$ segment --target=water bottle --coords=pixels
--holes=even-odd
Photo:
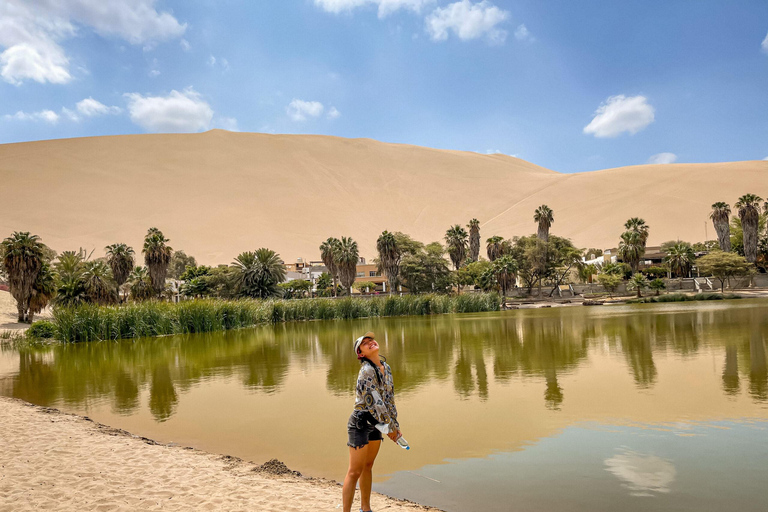
[[[407,450],[411,449],[408,443],[405,439],[405,438],[401,436],[397,439],[396,443],[402,448],[406,450]]]

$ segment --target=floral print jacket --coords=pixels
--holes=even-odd
[[[368,362],[364,362],[361,366],[357,381],[354,411],[366,411],[371,413],[378,423],[388,424],[389,432],[394,432],[400,429],[397,419],[397,413],[394,396],[394,384],[391,369],[387,363],[382,362],[385,370],[381,376],[381,371]],[[376,373],[380,375],[382,383],[380,386]]]

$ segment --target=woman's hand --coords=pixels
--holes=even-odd
[[[387,433],[388,437],[394,442],[398,442],[397,441],[401,436],[402,438],[402,434],[400,430],[396,430],[398,431]]]

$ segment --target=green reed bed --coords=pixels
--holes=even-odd
[[[500,307],[500,296],[494,292],[452,296],[429,294],[364,298],[348,297],[337,299],[252,300],[246,299],[229,301],[214,299],[185,301],[178,304],[152,301],[116,306],[99,306],[88,304],[67,308],[54,309],[55,337],[66,342],[108,340],[187,333],[209,332],[249,327],[261,324],[295,321],[346,319],[373,317],[421,315],[498,311]],[[45,334],[51,329],[46,325]]]

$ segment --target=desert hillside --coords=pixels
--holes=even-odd
[[[240,252],[266,246],[279,252],[287,262],[299,257],[318,259],[318,245],[329,236],[351,236],[359,242],[362,256],[374,257],[376,237],[385,229],[405,232],[424,242],[439,240],[450,225],[480,219],[482,239],[497,234],[506,237],[534,233],[533,210],[545,202],[555,211],[554,234],[569,237],[579,246],[615,247],[625,219],[641,215],[650,226],[650,245],[677,238],[698,242],[715,236],[708,215],[711,203],[721,200],[732,203],[745,192],[768,196],[768,161],[698,164],[646,165],[575,174],[560,174],[516,158],[324,136],[237,133],[215,130],[198,134],[141,135],[82,138],[0,145],[0,234],[3,238],[15,230],[32,231],[57,251],[84,247],[101,253],[105,245],[124,241],[139,251],[147,227],[157,226],[170,238],[173,249],[182,249],[205,264],[228,263]]]

